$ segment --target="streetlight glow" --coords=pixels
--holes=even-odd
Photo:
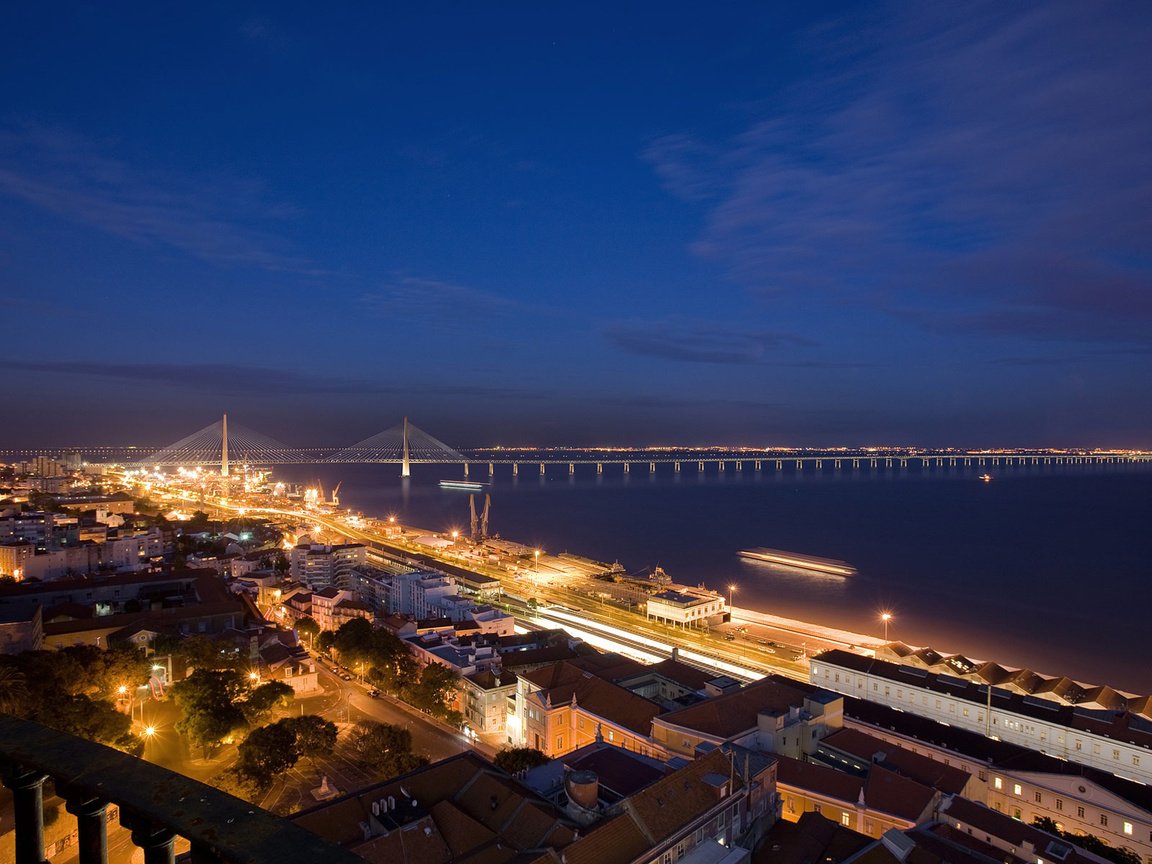
[[[148,725],[143,729],[143,733],[144,737],[149,738],[153,737],[156,733],[156,727],[152,725]]]
[[[889,623],[893,616],[889,611],[882,612],[880,617],[884,625],[884,640],[886,644],[888,641],[888,631]]]

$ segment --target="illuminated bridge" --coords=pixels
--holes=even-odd
[[[460,465],[465,478],[474,467],[494,476],[497,464],[511,466],[513,475],[518,475],[522,466],[537,466],[540,474],[546,473],[548,466],[563,466],[573,475],[578,465],[594,465],[598,474],[607,466],[617,466],[625,474],[636,468],[655,474],[658,465],[670,466],[672,472],[821,471],[825,470],[971,468],[1152,462],[1152,454],[1142,452],[1082,451],[836,450],[832,451],[704,448],[637,448],[633,449],[575,448],[457,450],[407,421],[347,447],[294,447],[243,426],[229,423],[226,417],[174,443],[141,457],[139,448],[74,448],[91,460],[149,467],[218,467],[224,475],[236,464],[263,466],[291,464],[395,464],[401,466],[401,476],[408,476],[414,464]],[[0,458],[29,457],[44,451],[0,451]]]

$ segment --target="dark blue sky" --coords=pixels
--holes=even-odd
[[[1152,18],[1148,3],[408,4],[411,8],[321,8],[315,4],[7,4],[0,16],[0,396],[0,443],[168,442],[212,421],[220,412],[291,444],[348,444],[396,423],[403,415],[456,446],[525,443],[658,443],[1152,446]]]

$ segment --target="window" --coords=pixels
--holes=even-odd
[[[1034,798],[1036,803],[1042,803],[1042,793],[1038,791],[1034,793]]]
[[[1133,833],[1133,823],[1124,820],[1123,825],[1123,834],[1131,836]]]
[[[978,772],[978,779],[982,782],[987,782],[987,772],[982,770]]]
[[[1017,820],[1022,820],[1021,808],[1017,807],[1013,807],[1013,818]]]
[[[1077,817],[1083,819],[1085,816],[1085,808],[1082,806],[1077,806]]]
[[[1140,755],[1132,755],[1132,765],[1136,767],[1140,765]]]
[[[999,777],[995,777],[993,783],[994,781],[994,788],[998,790],[1002,789],[1002,779]]]
[[[1063,800],[1060,798],[1055,798],[1055,807],[1057,811],[1063,811]]]
[[[1080,740],[1076,740],[1075,742],[1074,749],[1078,751],[1082,750],[1082,741]]]
[[[850,817],[847,812],[843,812],[841,816],[841,824],[847,828],[850,824]]]
[[[1102,813],[1099,817],[1099,824],[1104,827],[1108,827],[1108,818],[1107,814]]]
[[[821,804],[819,803],[814,803],[813,807],[813,811],[817,813],[821,813]]]
[[[608,730],[607,735],[607,740],[611,742],[614,741],[614,731],[612,730]]]
[[[1120,757],[1120,749],[1113,749],[1112,753],[1112,757],[1114,761],[1119,761]]]
[[[556,748],[558,751],[563,750],[564,744],[564,740],[563,736],[557,736],[556,741]]]
[[[1022,788],[1021,784],[1013,784],[1013,793],[1018,796],[1022,795]]]

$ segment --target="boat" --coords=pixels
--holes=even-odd
[[[986,483],[991,482],[993,478],[992,475],[986,473],[979,476],[979,479]]]
[[[749,550],[741,550],[738,555],[745,558],[777,565],[826,574],[847,577],[855,575],[857,571],[855,567],[841,560],[824,558],[763,547],[757,547]]]
[[[488,485],[477,481],[459,480],[440,480],[439,483],[440,488],[445,489],[469,491],[480,491]]]

